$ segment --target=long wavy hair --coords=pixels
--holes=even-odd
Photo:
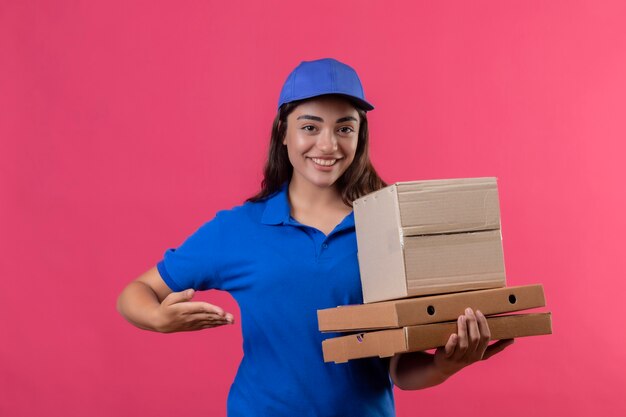
[[[378,175],[369,158],[369,136],[366,112],[352,102],[360,117],[358,141],[354,159],[349,167],[335,183],[344,203],[351,207],[354,200],[388,185]],[[287,117],[297,106],[307,99],[284,103],[279,109],[273,123],[268,155],[264,169],[264,178],[261,185],[261,190],[255,195],[245,201],[255,202],[263,200],[279,190],[282,184],[291,179],[293,168],[288,156],[287,148],[283,143],[287,128]]]

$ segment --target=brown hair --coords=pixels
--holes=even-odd
[[[360,122],[357,147],[353,162],[343,174],[335,183],[342,197],[343,202],[348,206],[352,206],[352,201],[387,185],[376,172],[369,158],[369,136],[366,112],[353,103],[360,117]],[[264,169],[264,178],[259,192],[245,201],[254,202],[263,200],[278,190],[280,186],[291,178],[293,172],[293,168],[289,159],[286,146],[282,143],[285,137],[287,128],[287,117],[295,108],[306,100],[299,100],[283,104],[279,109],[273,123],[268,156]]]

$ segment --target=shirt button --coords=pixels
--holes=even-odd
[[[322,246],[324,249],[328,248],[328,244],[327,243],[323,243]]]

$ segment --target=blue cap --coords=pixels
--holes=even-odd
[[[366,101],[361,82],[355,70],[351,67],[332,58],[325,58],[312,61],[302,61],[289,75],[282,88],[278,104],[278,109],[283,104],[297,100],[309,98],[327,94],[338,94],[346,96],[366,111],[375,109],[373,105]]]

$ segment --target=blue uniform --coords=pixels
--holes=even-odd
[[[212,220],[204,224],[176,249],[168,249],[156,267],[172,291],[217,289],[227,291],[234,297],[240,307],[244,355],[229,393],[227,406],[229,417],[274,416],[340,416],[395,416],[392,384],[389,375],[389,359],[374,358],[354,360],[344,364],[323,363],[321,340],[340,334],[321,334],[318,329],[316,310],[341,305],[362,303],[353,212],[349,214],[328,236],[316,229],[301,224],[291,217],[286,182],[280,190],[262,202],[247,202],[230,210],[219,211]]]

